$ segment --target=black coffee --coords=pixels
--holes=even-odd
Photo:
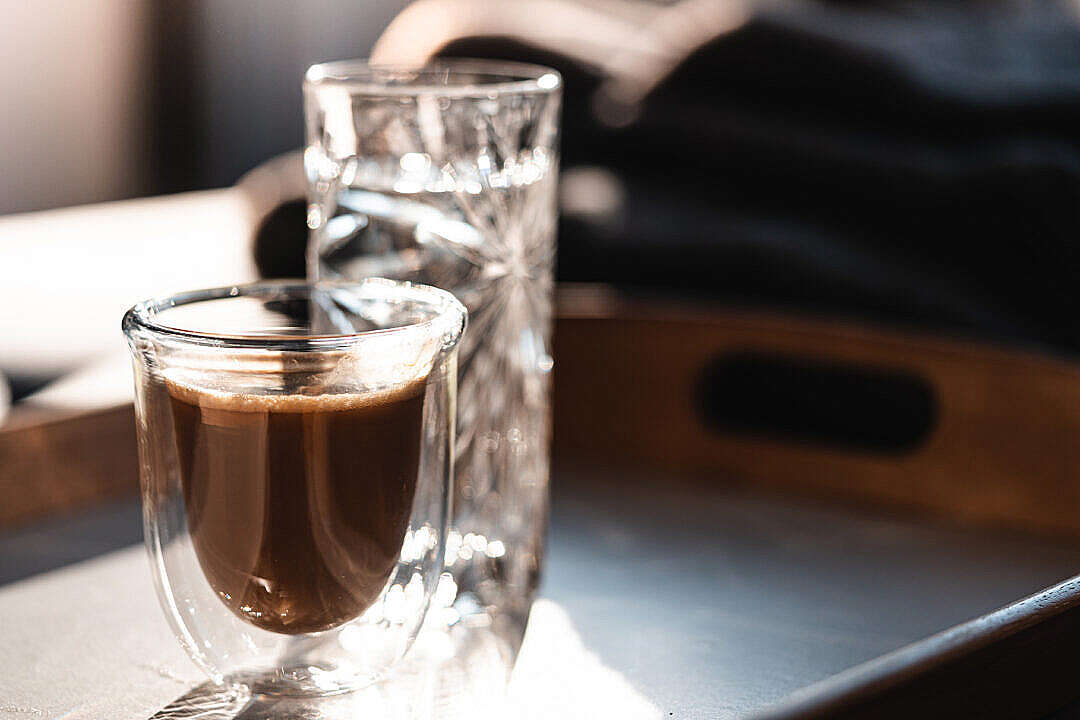
[[[398,558],[413,505],[419,462],[424,384],[419,383],[371,395],[275,396],[214,394],[171,383],[166,386],[172,412],[189,528],[197,557],[212,588],[233,612],[265,630],[290,634],[315,632],[333,628],[362,614],[380,594]]]

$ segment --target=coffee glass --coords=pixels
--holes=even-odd
[[[452,475],[458,343],[466,326],[466,309],[449,293],[422,285],[370,279],[355,283],[266,282],[193,292],[137,304],[124,316],[123,327],[133,359],[145,537],[158,596],[172,629],[193,661],[215,681],[262,693],[323,694],[347,691],[373,682],[406,653],[417,633],[443,569]]]

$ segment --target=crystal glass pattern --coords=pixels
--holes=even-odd
[[[455,497],[446,560],[450,576],[438,594],[449,623],[463,616],[487,615],[514,654],[520,642],[539,577],[548,507],[550,329],[556,211],[557,141],[562,78],[550,69],[522,64],[451,60],[417,70],[370,66],[361,60],[312,66],[305,79],[307,142],[305,165],[309,186],[309,273],[314,278],[358,278],[380,276],[421,282],[452,291],[468,309],[471,321],[460,351]]]

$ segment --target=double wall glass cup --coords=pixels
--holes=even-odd
[[[419,630],[442,571],[452,478],[458,344],[466,324],[466,311],[450,293],[427,287],[374,279],[358,283],[269,282],[201,291],[140,303],[127,313],[122,324],[133,358],[145,535],[158,596],[172,629],[193,661],[215,681],[263,693],[322,694],[346,691],[374,682],[405,654]]]

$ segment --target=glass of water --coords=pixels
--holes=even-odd
[[[358,279],[375,276],[419,282],[451,291],[468,309],[471,322],[460,347],[454,510],[446,551],[446,572],[436,598],[447,625],[462,619],[494,628],[513,656],[519,646],[539,577],[548,510],[550,333],[556,220],[556,188],[561,77],[550,68],[505,62],[451,60],[420,68],[379,67],[360,61],[333,62],[310,67],[304,83],[307,143],[304,159],[309,191],[308,224],[311,231],[308,261],[311,279]]]

